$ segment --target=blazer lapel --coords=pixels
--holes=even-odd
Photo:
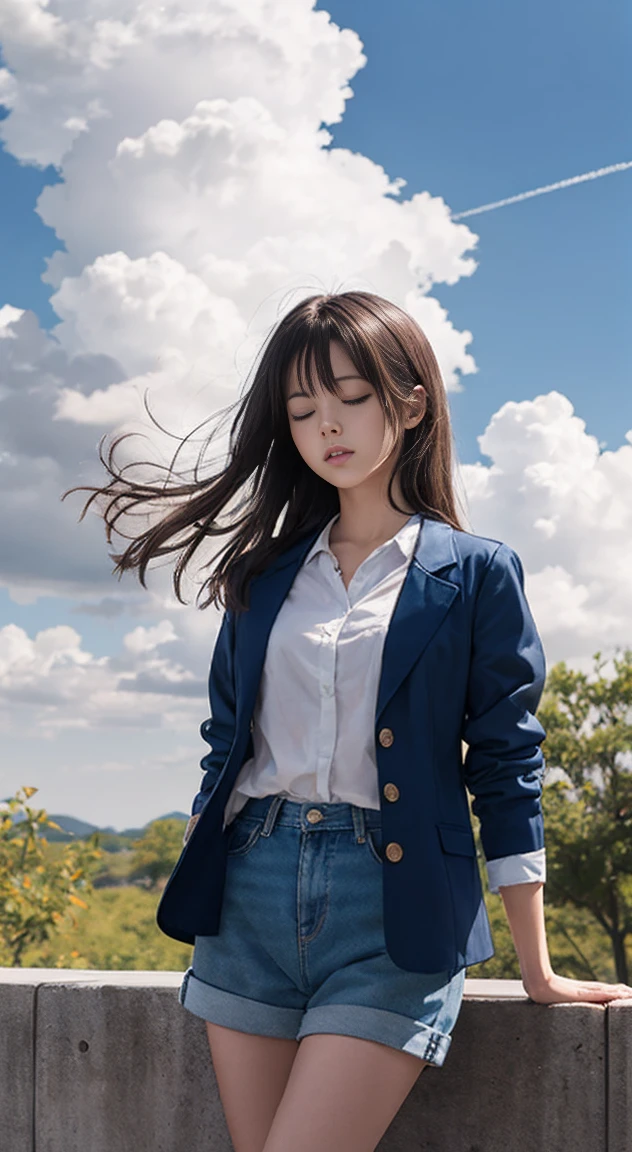
[[[458,592],[457,585],[439,577],[437,573],[458,563],[451,526],[441,522],[422,518],[415,550],[393,612],[384,645],[376,709],[377,718],[442,622]],[[284,552],[250,584],[250,610],[236,617],[235,656],[238,728],[243,719],[249,721],[255,706],[270,631],[304,557],[319,533],[319,528]]]
[[[416,547],[391,618],[384,644],[376,707],[376,721],[386,705],[410,670],[414,662],[420,657],[442,622],[458,593],[457,585],[439,577],[437,573],[458,563],[451,527],[443,522],[422,519]]]

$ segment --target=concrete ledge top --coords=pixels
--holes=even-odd
[[[47,983],[60,984],[95,984],[102,985],[174,987],[182,982],[183,971],[65,969],[5,967],[0,967],[0,983],[29,985]],[[521,980],[481,979],[465,979],[465,998],[526,999],[526,994]]]
[[[494,979],[466,978],[464,986],[464,998],[508,999],[526,999],[527,995],[521,980],[503,979]]]
[[[43,984],[58,985],[81,985],[98,986],[109,985],[123,987],[162,987],[179,988],[183,977],[183,971],[65,969],[5,967],[0,967],[0,984],[30,986],[35,987]],[[465,979],[464,1000],[528,1000],[522,980],[501,979]],[[626,1006],[632,1011],[632,997],[608,1001],[608,1005]],[[606,1003],[582,1001],[581,1005],[605,1009]],[[575,1006],[569,1002],[555,1007]]]
[[[41,984],[78,984],[134,986],[178,987],[182,980],[183,972],[144,970],[96,970],[4,967],[0,967],[0,984],[36,985]]]

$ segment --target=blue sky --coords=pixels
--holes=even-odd
[[[403,198],[421,189],[443,197],[455,213],[632,158],[632,134],[626,109],[632,107],[631,31],[632,9],[621,2],[536,0],[528,5],[402,0],[387,6],[353,0],[339,0],[327,7],[336,21],[356,29],[364,43],[369,64],[356,76],[344,121],[334,128],[334,143],[361,151],[407,181]],[[495,410],[508,399],[527,399],[556,386],[567,394],[592,433],[614,449],[632,424],[631,356],[629,343],[632,170],[467,219],[480,238],[476,256],[479,266],[472,278],[432,289],[458,327],[471,330],[479,374],[465,378],[464,392],[450,397],[460,457],[470,462],[479,456],[475,437]]]
[[[337,0],[319,5],[342,28],[352,28],[362,41],[367,64],[350,79],[353,95],[339,124],[329,126],[333,147],[346,147],[407,181],[400,200],[424,191],[444,199],[454,214],[632,158],[630,50],[632,14],[623,2],[536,0],[528,6],[439,0]],[[528,401],[556,390],[569,399],[591,435],[616,452],[632,427],[629,339],[632,169],[465,219],[479,238],[474,275],[432,289],[457,331],[470,330],[478,373],[463,377],[463,391],[449,394],[459,456],[464,465],[490,464],[491,456],[481,456],[477,438],[507,401]],[[37,682],[14,728],[11,771],[21,782],[36,763],[49,773],[40,800],[50,809],[121,827],[188,804],[197,786],[197,764],[203,752],[197,726],[207,716],[205,700],[177,703],[165,695],[167,716],[185,716],[181,729],[172,731],[142,686],[127,714],[119,673],[144,679],[144,645],[124,647],[130,633],[169,617],[179,638],[160,652],[170,676],[179,665],[205,676],[210,621],[206,615],[190,632],[169,608],[145,598],[132,579],[111,579],[110,595],[130,597],[118,615],[78,610],[95,587],[97,600],[108,583],[111,564],[101,535],[102,564],[93,558],[96,537],[58,517],[56,493],[21,545],[44,592],[34,603],[19,603],[0,585],[0,623],[24,630],[16,668],[40,659],[35,634],[68,624],[81,635],[85,680],[71,650],[61,653],[56,675],[87,683],[89,724],[72,726],[77,703],[67,686]],[[541,491],[528,492],[523,528],[515,524],[523,478],[500,471],[506,498],[494,491],[495,520],[478,499],[484,532],[512,543],[524,554],[548,651],[567,654],[577,633],[580,656],[632,628],[625,549],[632,532],[620,530],[630,509],[614,512],[600,547],[582,551],[586,537],[601,540],[602,510],[585,499],[586,516],[557,547],[556,525],[568,516],[566,458],[574,449],[573,434],[548,406],[542,421],[563,429],[541,445],[530,433],[535,461],[561,462],[550,505],[541,510]],[[28,167],[0,149],[0,303],[33,310],[46,330],[57,323],[41,273],[59,242],[34,211],[43,185],[60,180],[54,168]],[[47,428],[41,438],[33,409],[26,429],[34,451],[25,451],[16,486],[28,501],[39,499],[38,468],[46,469]],[[49,520],[52,525],[50,551],[68,549],[70,575],[76,555],[82,562],[77,594],[61,594],[53,576],[47,584],[48,554],[37,554]],[[147,96],[147,121],[128,122],[118,106],[117,136],[142,134],[155,123],[153,61],[138,48],[139,88],[124,91]],[[589,482],[614,506],[628,466],[622,455]],[[172,102],[180,121],[207,92],[180,80],[187,93]],[[75,429],[84,454],[96,449],[101,428]],[[322,51],[323,89],[335,70],[339,45]],[[40,735],[38,710],[60,718],[59,729]],[[26,81],[39,66],[36,54],[24,56]],[[507,433],[521,450],[520,427],[507,422]],[[604,554],[601,570],[593,570],[591,551]],[[555,629],[565,603],[571,607],[559,634]],[[104,73],[103,100],[113,99]],[[552,531],[550,546],[542,547],[542,532]],[[183,50],[172,29],[171,51]],[[119,237],[109,220],[104,235]],[[273,93],[269,107],[282,119]],[[165,192],[165,220],[173,207]],[[149,719],[137,726],[134,711]]]

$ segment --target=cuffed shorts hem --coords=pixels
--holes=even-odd
[[[304,1036],[321,1033],[336,1033],[376,1041],[411,1054],[438,1066],[442,1066],[451,1042],[451,1036],[442,1033],[419,1021],[412,1020],[408,1017],[382,1009],[357,1005],[335,1004],[307,1009],[303,1016],[303,1022],[296,1038],[301,1040]]]
[[[419,1021],[387,1010],[351,1004],[333,1004],[303,1009],[278,1006],[247,998],[201,981],[188,968],[179,991],[179,1002],[192,1013],[214,1023],[252,1034],[299,1040],[309,1035],[331,1033],[375,1041],[416,1056],[439,1068],[443,1064],[453,1037]]]
[[[188,969],[184,976],[179,992],[179,1002],[192,1013],[216,1024],[255,1034],[294,1039],[305,1013],[300,1009],[272,1005],[215,987],[199,979]]]

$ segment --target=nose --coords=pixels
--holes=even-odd
[[[321,424],[321,435],[325,437],[330,435],[332,431],[339,432],[340,428],[340,422],[322,419]]]

